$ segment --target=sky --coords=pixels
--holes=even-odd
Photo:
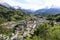
[[[60,0],[0,0],[0,3],[5,3],[5,2],[12,6],[16,6],[14,7],[17,8],[17,6],[27,9],[38,10],[39,9],[48,8],[55,7],[59,8],[60,6]]]

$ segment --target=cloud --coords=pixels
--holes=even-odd
[[[26,2],[30,2],[34,0],[25,0]]]
[[[26,9],[34,9],[35,10],[45,8],[45,7],[50,8],[53,6],[51,5],[55,6],[60,7],[60,0],[0,0],[0,4],[1,3],[5,2],[11,5],[12,6],[19,6]]]

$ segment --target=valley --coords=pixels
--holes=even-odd
[[[56,10],[51,13],[52,9],[49,9],[45,11],[43,10],[42,12],[41,10],[35,11],[35,12],[30,10],[26,10],[26,9],[16,9],[12,7],[12,8],[11,7],[6,7],[5,5],[0,4],[0,40],[60,40],[60,35],[59,34],[60,34],[60,11],[58,11],[58,9],[53,9],[53,10]],[[51,10],[51,11],[50,10]],[[56,11],[57,10],[57,11]],[[46,13],[47,12],[47,13]]]

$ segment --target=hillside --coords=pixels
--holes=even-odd
[[[28,14],[20,9],[20,10],[9,8],[8,8],[5,6],[0,4],[0,23],[2,23],[7,21],[11,21],[24,20],[30,18],[29,15],[30,14]],[[2,22],[2,20],[3,20],[3,21]]]

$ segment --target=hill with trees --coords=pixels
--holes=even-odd
[[[21,10],[16,9],[8,8],[3,5],[0,4],[0,23],[3,23],[8,21],[12,21],[23,20],[30,18],[29,16],[30,15],[25,12]]]

